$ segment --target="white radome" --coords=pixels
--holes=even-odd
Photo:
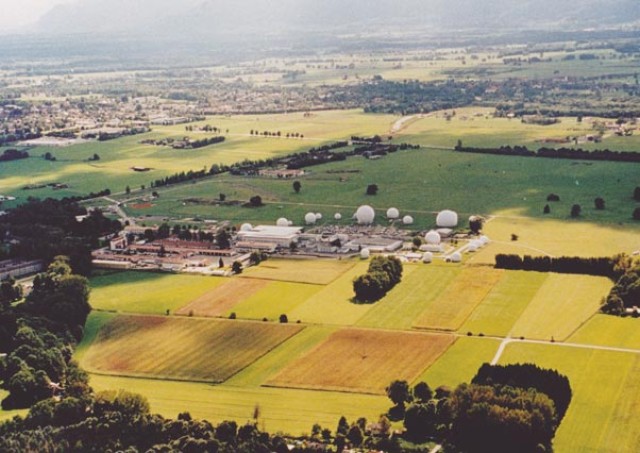
[[[341,213],[337,213],[334,215],[334,219],[337,220],[341,220],[342,218],[342,217]]]
[[[467,247],[467,251],[470,252],[476,252],[478,249],[477,245],[473,243],[472,243]]]
[[[454,253],[450,255],[449,260],[454,263],[459,263],[462,261],[462,257],[460,253],[458,252],[454,252]]]
[[[433,260],[433,253],[429,252],[427,252],[423,254],[422,261],[427,264],[432,262]]]
[[[241,225],[240,230],[241,231],[245,232],[250,231],[254,228],[253,227],[250,223],[245,223]]]
[[[371,253],[369,249],[368,248],[364,248],[360,251],[360,255],[361,259],[367,259],[369,258]]]
[[[458,224],[458,215],[456,212],[449,210],[445,210],[440,212],[437,216],[436,221],[437,226],[441,228],[455,228]]]
[[[390,219],[394,220],[399,218],[400,214],[398,209],[392,207],[387,210],[386,216],[389,220]]]
[[[288,221],[288,226],[293,226],[294,222],[291,220]]]
[[[321,220],[323,217],[321,213],[317,213],[315,214],[316,220]]]
[[[276,225],[280,227],[284,227],[288,226],[289,220],[285,218],[279,218],[276,223]]]
[[[375,212],[372,206],[364,205],[359,207],[355,214],[358,224],[363,225],[369,225],[373,223],[375,218]]]
[[[478,249],[482,248],[485,244],[480,240],[478,239],[471,241],[471,245],[473,245]]]
[[[406,215],[408,216],[403,217],[403,221],[402,219],[404,225],[411,225],[415,222],[414,221],[413,217]]]
[[[485,245],[489,244],[490,240],[487,236],[484,235],[480,237],[480,241]]]
[[[305,223],[308,225],[312,225],[316,223],[316,217],[315,213],[310,213],[312,212],[305,214]]]
[[[441,243],[441,237],[439,233],[437,231],[431,230],[425,235],[425,239],[428,244],[436,245]]]

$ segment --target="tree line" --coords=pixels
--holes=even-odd
[[[402,275],[402,264],[398,258],[392,256],[390,257],[376,256],[371,261],[367,273],[355,278],[353,282],[353,287],[356,301],[366,303],[374,302],[382,298],[390,290],[401,281]]]
[[[564,159],[603,161],[628,162],[640,162],[640,153],[621,151],[614,151],[607,149],[590,151],[581,149],[565,148],[550,148],[544,147],[540,148],[536,151],[530,150],[525,146],[503,146],[496,148],[467,147],[462,145],[458,140],[458,144],[454,147],[455,151],[471,153],[503,155],[531,157],[557,158]]]
[[[640,262],[633,265],[629,265],[623,274],[619,278],[603,302],[601,309],[604,313],[615,315],[622,315],[626,314],[625,309],[633,309],[640,306]],[[633,316],[640,316],[640,312],[636,310]]]
[[[613,257],[591,257],[587,258],[583,257],[564,257],[534,256],[526,255],[522,257],[516,254],[497,254],[495,258],[495,268],[513,270],[519,270],[591,275],[608,277],[615,280],[621,276],[628,264],[628,257],[625,255],[617,255]]]

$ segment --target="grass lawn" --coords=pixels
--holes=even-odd
[[[480,263],[495,264],[495,254],[504,253],[538,256],[542,255],[563,256],[578,256],[591,257],[610,256],[624,252],[629,254],[640,248],[638,240],[640,233],[640,223],[636,226],[629,224],[614,226],[599,225],[582,220],[547,220],[514,216],[507,214],[503,217],[496,217],[486,224],[483,230],[492,240],[491,246],[481,250],[473,257],[468,260],[472,263]],[[519,237],[517,241],[511,241],[511,234],[515,234]]]
[[[395,379],[413,381],[447,349],[454,340],[452,335],[442,335],[395,332],[376,330],[344,329],[333,333],[328,339],[306,354],[293,361],[272,379],[268,383],[273,386],[346,391],[384,394],[385,387]]]
[[[477,306],[481,303],[502,277],[504,271],[484,266],[482,267],[465,267],[438,297],[433,300],[416,320],[414,326],[420,328],[426,328],[442,330],[457,330],[466,320]]]
[[[225,420],[235,420],[240,424],[251,421],[256,405],[260,408],[259,427],[271,433],[282,432],[296,435],[310,432],[313,424],[318,423],[334,431],[340,417],[344,415],[351,421],[363,416],[370,420],[377,420],[378,416],[387,411],[391,405],[386,396],[333,392],[260,387],[239,387],[226,385],[214,386],[209,384],[141,379],[96,375],[91,375],[91,384],[96,390],[117,389],[123,388],[146,396],[150,403],[152,412],[175,419],[180,412],[189,411],[194,418],[207,420],[215,424]]]
[[[305,323],[345,325],[353,325],[375,305],[371,304],[358,304],[351,301],[354,296],[353,287],[353,279],[367,272],[369,262],[359,262],[344,273],[332,283],[326,286],[292,311],[289,317],[289,321],[300,320]],[[304,273],[304,267],[300,266],[300,272]]]
[[[300,260],[288,259],[279,259],[275,258],[267,261],[263,262],[258,266],[251,267],[242,274],[242,278],[257,278],[267,280],[272,280],[323,285],[329,284],[353,267],[355,262],[353,261],[329,259],[317,259],[313,260],[305,259]]]
[[[568,411],[556,435],[554,442],[554,451],[560,453],[582,451],[604,451],[611,452],[636,451],[640,445],[640,428],[635,421],[640,410],[640,385],[637,378],[640,368],[640,355],[602,351],[595,351],[557,346],[517,344],[508,345],[500,364],[532,362],[542,367],[555,369],[569,377],[573,394],[573,398]]]
[[[217,287],[228,280],[222,278],[194,276],[181,274],[174,274],[126,271],[108,274],[91,278],[90,284],[92,288],[90,303],[94,309],[149,314],[165,314],[167,309],[173,311]]]
[[[302,303],[320,291],[322,287],[318,285],[303,284],[286,282],[272,281],[258,291],[238,303],[225,313],[227,316],[232,310],[240,318],[260,320],[264,318],[271,320],[278,320],[281,314],[288,314],[292,312]],[[244,279],[245,282],[250,279]]]
[[[247,366],[301,330],[300,326],[279,324],[166,317],[134,316],[119,316],[102,326],[95,340],[83,357],[83,367],[89,371],[117,375],[196,381],[222,382]]]
[[[491,362],[501,342],[495,339],[475,337],[460,337],[449,348],[436,362],[425,370],[412,384],[422,381],[426,382],[434,389],[441,385],[445,385],[454,388],[459,384],[470,381],[483,363]]]
[[[404,265],[404,269],[402,281],[380,301],[376,302],[371,310],[358,321],[357,326],[396,329],[410,329],[416,319],[433,300],[437,298],[462,270],[459,266],[446,264],[434,263],[429,265],[420,264],[416,265]]]
[[[591,344],[636,349],[640,349],[640,332],[638,320],[633,318],[623,318],[601,314],[597,314],[568,339],[569,342]]]
[[[459,330],[462,333],[471,332],[475,334],[482,333],[486,335],[507,336],[515,323],[532,300],[548,276],[544,273],[521,271],[506,271],[499,282],[493,287],[487,296],[473,312]]]
[[[570,335],[599,310],[601,300],[609,291],[613,283],[605,277],[559,274],[550,273],[532,300],[514,326],[512,332],[512,336],[548,340],[552,338],[562,341],[567,339]]]

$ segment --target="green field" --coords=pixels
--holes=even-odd
[[[551,338],[558,340],[565,340],[585,322],[598,312],[602,298],[607,295],[612,286],[612,282],[604,277],[583,276],[556,274],[551,273],[547,278],[512,329],[512,336],[547,340]]]
[[[602,225],[637,234],[638,226],[630,217],[636,206],[631,197],[637,183],[638,163],[592,162],[537,158],[494,156],[422,149],[398,152],[373,161],[358,157],[311,168],[309,174],[301,178],[302,190],[296,195],[290,181],[267,178],[221,176],[195,184],[181,185],[159,190],[160,196],[149,209],[139,210],[127,208],[130,214],[139,216],[158,215],[176,218],[196,217],[228,220],[238,225],[244,222],[273,224],[279,216],[291,219],[297,225],[303,225],[304,214],[310,211],[323,214],[323,223],[333,223],[334,213],[339,212],[343,217],[341,224],[349,225],[351,216],[360,204],[371,204],[378,212],[378,223],[387,224],[384,214],[389,206],[396,206],[403,214],[411,214],[415,219],[415,228],[429,228],[434,226],[435,212],[449,208],[461,213],[463,219],[472,214],[497,215],[512,218],[541,218],[554,220],[563,225]],[[265,205],[257,209],[238,206],[211,206],[219,193],[225,193],[228,200],[247,201],[251,196],[260,195]],[[561,198],[560,203],[551,203],[551,213],[544,216],[543,211],[548,193],[557,193]],[[568,219],[572,204],[583,206],[580,219]],[[367,184],[376,183],[380,189],[375,197],[365,195]],[[594,210],[595,197],[602,197],[606,204],[606,210]],[[194,198],[200,199],[198,203],[184,201]],[[454,186],[464,190],[451,190]]]
[[[638,329],[638,323],[636,318],[623,318],[599,314],[592,318],[574,334],[568,340],[569,342],[591,344],[614,347],[618,347],[636,349],[640,349],[640,329]]]
[[[498,336],[507,336],[518,319],[537,293],[540,287],[547,278],[547,274],[543,273],[522,271],[509,271],[504,273],[501,279],[488,294],[482,302],[473,312],[459,330],[462,333],[470,332]]]
[[[571,383],[573,398],[568,411],[556,435],[554,442],[554,450],[560,452],[591,451],[621,452],[626,451],[636,451],[640,446],[640,429],[635,421],[640,410],[640,387],[637,377],[640,370],[640,355],[569,348],[560,346],[542,345],[512,344],[508,346],[500,362],[504,364],[511,363],[533,362],[542,367],[557,369],[561,373],[567,375]]]
[[[410,329],[416,319],[426,308],[456,277],[460,272],[459,266],[436,263],[428,265],[404,265],[403,280],[397,286],[380,301],[376,303],[372,309],[358,321],[357,325],[361,326],[394,329]]]
[[[144,272],[116,272],[91,278],[91,291],[90,304],[94,309],[121,312],[156,314],[165,314],[167,309],[172,312],[193,299],[213,289],[225,282],[222,278]]]
[[[427,382],[434,389],[443,385],[453,388],[459,384],[469,382],[475,375],[482,364],[491,361],[495,355],[500,343],[496,339],[472,337],[460,337],[449,348],[439,360],[425,370],[420,377],[415,380],[414,384],[421,381]]]
[[[184,126],[154,126],[150,133],[103,142],[93,142],[62,148],[37,147],[29,151],[31,159],[4,163],[0,167],[0,194],[11,195],[25,199],[29,196],[43,197],[79,195],[108,188],[114,193],[123,192],[128,184],[133,190],[143,184],[149,187],[151,181],[178,172],[208,168],[213,164],[230,164],[248,159],[255,160],[302,151],[330,142],[347,139],[352,135],[368,136],[387,132],[396,118],[391,115],[364,115],[358,110],[317,112],[309,116],[299,113],[284,115],[256,115],[211,117],[202,122],[189,124],[195,127],[207,124],[230,130],[224,143],[193,150],[181,150],[140,144],[142,140],[170,137],[180,139],[186,136],[197,139],[213,135],[200,132],[186,132]],[[305,135],[305,139],[293,139],[249,136],[251,129],[263,131],[297,132]],[[44,184],[54,182],[67,183],[71,188],[54,192],[50,188],[25,191],[19,189],[28,184]],[[135,166],[153,168],[149,173],[137,173],[130,169]],[[40,157],[49,150],[56,158],[55,162],[47,161]],[[86,161],[96,152],[101,159],[95,163]]]
[[[281,325],[270,323],[260,323],[206,320],[170,317],[130,316],[118,316],[102,326],[95,340],[83,357],[83,367],[89,371],[115,375],[196,381],[216,383],[224,381],[300,331],[301,327],[293,325]]]

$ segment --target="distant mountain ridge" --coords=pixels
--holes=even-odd
[[[454,29],[487,29],[506,28],[511,30],[521,28],[581,29],[614,26],[633,22],[640,23],[640,2],[636,0],[428,0],[184,0],[177,1],[160,0],[82,0],[76,3],[58,6],[45,15],[31,31],[50,34],[91,33],[113,33],[176,34],[257,33],[353,31],[362,32],[372,29],[397,29],[407,27],[443,31]]]

